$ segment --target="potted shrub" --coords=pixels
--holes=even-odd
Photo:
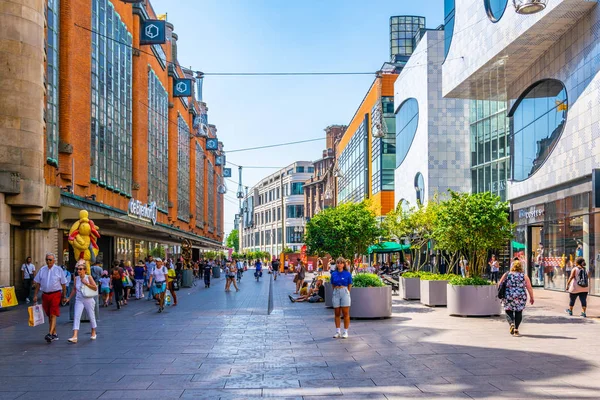
[[[420,278],[420,302],[425,305],[430,306],[447,306],[447,284],[449,279],[450,279],[456,276],[452,274],[423,274]]]
[[[501,303],[497,296],[497,287],[489,281],[485,279],[477,277],[469,278],[463,278],[460,276],[455,276],[448,281],[447,288],[447,307],[450,315],[461,316],[483,316],[500,315],[501,311]]]
[[[384,284],[376,274],[365,273],[361,273],[354,276],[351,291],[351,301],[350,314],[351,318],[384,318],[391,317],[392,313],[392,287]]]
[[[400,278],[400,284],[399,282],[400,291],[400,295],[403,299],[408,300],[420,300],[420,277],[430,273],[420,271],[414,272],[409,271],[404,273]]]
[[[449,253],[457,254],[468,261],[467,278],[454,277],[449,280],[447,290],[447,302],[448,310],[451,315],[470,316],[499,315],[500,311],[500,302],[497,298],[496,286],[482,278],[490,250],[504,247],[513,237],[514,225],[509,222],[508,203],[501,201],[500,197],[489,192],[472,194],[466,193],[458,193],[450,191],[450,198],[440,203],[437,210],[436,221],[432,236],[435,241],[436,249]]]

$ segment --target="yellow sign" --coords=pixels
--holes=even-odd
[[[3,308],[10,307],[18,305],[14,287],[2,287],[4,288],[0,288],[0,308]]]

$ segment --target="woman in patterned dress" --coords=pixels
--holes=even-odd
[[[510,272],[505,273],[500,280],[500,286],[506,279],[506,295],[503,301],[507,320],[510,326],[510,334],[516,337],[520,335],[518,330],[522,320],[522,312],[526,305],[527,301],[527,295],[529,292],[530,304],[534,305],[534,299],[532,286],[529,277],[524,274],[523,266],[520,261],[515,260],[511,266]]]

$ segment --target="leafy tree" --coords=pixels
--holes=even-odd
[[[425,204],[427,205],[420,205],[406,209],[400,204],[393,210],[388,213],[382,223],[382,228],[384,235],[391,239],[398,239],[402,242],[407,239],[410,244],[410,249],[412,264],[410,269],[418,270],[430,261],[430,253],[427,248],[428,244],[432,238],[434,227],[436,223],[438,202],[436,197]]]
[[[289,254],[294,253],[294,250],[293,249],[289,247],[285,247],[283,251],[284,254]]]
[[[502,247],[513,238],[514,225],[509,222],[508,204],[501,201],[500,197],[489,192],[473,194],[450,191],[450,198],[440,203],[437,210],[437,217],[432,236],[435,240],[435,245],[437,249],[456,254],[462,254],[469,262],[469,276],[474,277],[480,277],[485,270],[487,255],[489,250],[497,249]]]
[[[231,231],[227,237],[226,242],[226,246],[229,248],[233,248],[235,252],[239,252],[239,233],[237,229],[235,229]]]
[[[378,226],[375,214],[366,201],[359,203],[345,203],[333,208],[325,209],[313,217],[307,224],[304,239],[310,254],[321,253],[329,253],[333,258],[341,256],[351,259],[357,254],[364,254],[368,246],[374,243],[380,235],[381,230]]]

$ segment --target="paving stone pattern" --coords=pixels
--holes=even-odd
[[[241,282],[241,292],[224,293],[222,280],[214,282],[210,290],[200,286],[178,291],[179,304],[158,315],[153,302],[133,300],[121,310],[101,309],[97,341],[89,340],[89,324],[83,323],[78,345],[66,343],[72,328],[65,308],[58,326],[59,341],[49,344],[43,341],[47,326],[32,328],[27,326],[25,306],[0,313],[0,399],[159,399],[182,398],[220,399],[271,397],[297,399],[343,398],[348,399],[600,399],[598,324],[590,319],[569,318],[542,307],[526,310],[521,339],[509,336],[507,323],[501,317],[470,319],[449,317],[443,308],[427,308],[416,302],[406,302],[394,297],[394,317],[386,320],[352,321],[349,340],[333,339],[333,313],[321,304],[291,303],[286,296],[293,291],[292,276],[283,276],[274,283],[274,312],[267,316],[268,278],[256,283],[248,272]]]

